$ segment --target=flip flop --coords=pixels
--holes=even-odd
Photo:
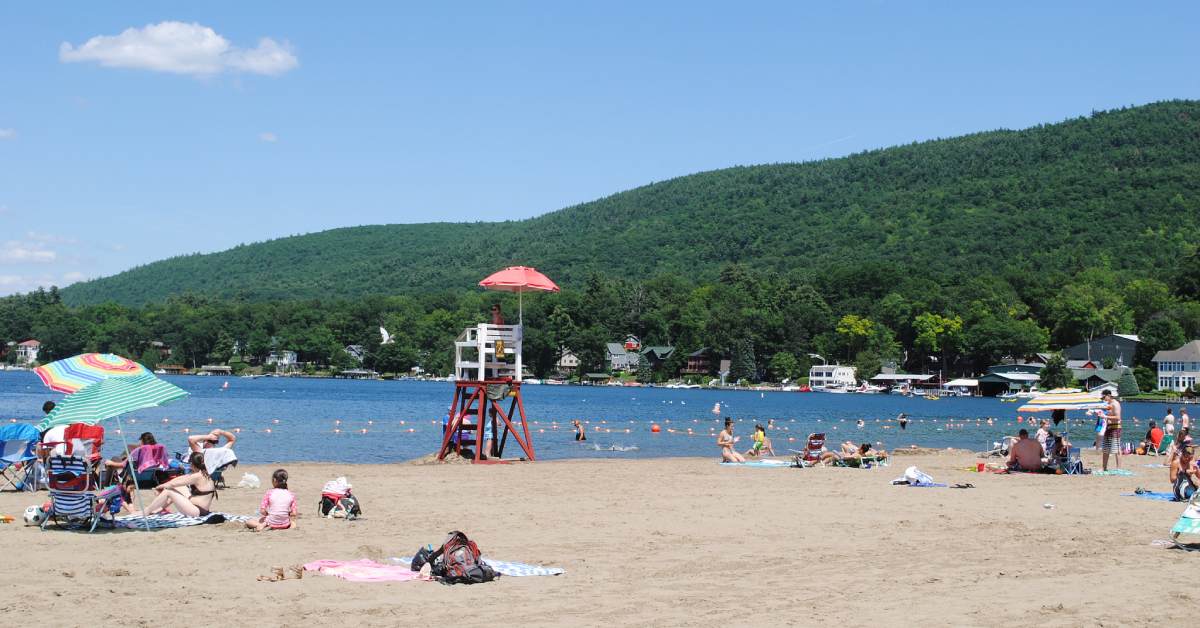
[[[977,488],[973,484],[969,483],[958,483],[951,486],[951,488],[960,489],[970,489]]]

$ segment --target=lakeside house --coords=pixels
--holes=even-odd
[[[642,348],[641,354],[645,356],[652,369],[657,371],[662,368],[664,362],[672,356],[675,351],[675,347],[669,346],[649,346]]]
[[[637,367],[637,355],[625,349],[622,343],[610,342],[606,344],[606,361],[611,371],[634,371]]]
[[[560,359],[555,363],[555,367],[558,372],[564,374],[573,374],[578,368],[580,363],[578,357],[572,352],[563,348]]]
[[[995,396],[1003,393],[1012,392],[1028,389],[1037,384],[1040,379],[1040,371],[1046,365],[1039,363],[1025,363],[993,365],[989,367],[987,373],[977,378],[980,393],[985,396]]]
[[[1093,391],[1105,388],[1116,389],[1121,378],[1127,373],[1131,373],[1132,369],[1126,366],[1119,366],[1107,369],[1096,366],[1081,368],[1071,368],[1070,370],[1074,379],[1078,382],[1079,386],[1089,391]]]
[[[1137,335],[1129,334],[1111,334],[1106,336],[1089,340],[1066,349],[1062,353],[1063,357],[1067,362],[1068,368],[1077,368],[1089,360],[1100,365],[1110,361],[1112,365],[1133,365],[1140,340]]]
[[[155,372],[160,371],[164,374],[177,375],[183,375],[187,374],[187,368],[181,365],[175,364],[159,364]]]
[[[282,351],[273,351],[269,353],[265,361],[265,365],[272,365],[276,366],[277,370],[289,370],[295,368],[298,364],[298,354],[294,351],[284,350]]]
[[[809,374],[809,384],[812,389],[841,388],[854,388],[857,384],[856,367],[834,364],[812,365]]]
[[[681,372],[683,375],[707,375],[712,372],[711,365],[711,351],[708,347],[704,347],[688,355],[686,363]]]
[[[203,365],[197,375],[222,376],[229,376],[233,374],[232,366],[224,365]]]
[[[346,345],[344,349],[351,358],[358,363],[361,364],[366,354],[364,347],[362,345],[354,344]]]
[[[21,342],[16,345],[16,362],[20,365],[29,365],[37,361],[40,351],[41,343],[35,339],[30,339]]]
[[[1159,351],[1152,359],[1157,372],[1158,389],[1182,392],[1193,389],[1200,378],[1200,340],[1193,340],[1176,349]]]

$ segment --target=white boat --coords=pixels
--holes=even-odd
[[[857,394],[878,394],[886,391],[886,387],[872,385],[864,381],[860,386],[850,391]]]
[[[837,394],[846,394],[851,391],[846,389],[844,385],[837,384],[822,386],[812,386],[812,392],[832,393]]]

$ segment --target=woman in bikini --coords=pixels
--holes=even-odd
[[[153,514],[157,513],[172,504],[178,513],[192,517],[204,517],[211,513],[210,507],[217,494],[215,482],[209,476],[204,461],[204,454],[194,451],[188,459],[194,472],[176,478],[155,487],[159,494],[146,508],[144,512],[133,511],[133,515]],[[185,494],[182,490],[185,486],[189,491]]]
[[[727,419],[724,428],[718,435],[716,443],[721,449],[722,462],[745,462],[745,458],[733,449],[738,439],[733,436],[733,426],[732,421]]]

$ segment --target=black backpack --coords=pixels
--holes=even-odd
[[[440,547],[422,558],[431,564],[431,574],[445,584],[474,584],[488,582],[496,579],[498,575],[491,566],[482,561],[481,553],[476,544],[460,531],[452,531]],[[417,565],[417,559],[412,564]]]

